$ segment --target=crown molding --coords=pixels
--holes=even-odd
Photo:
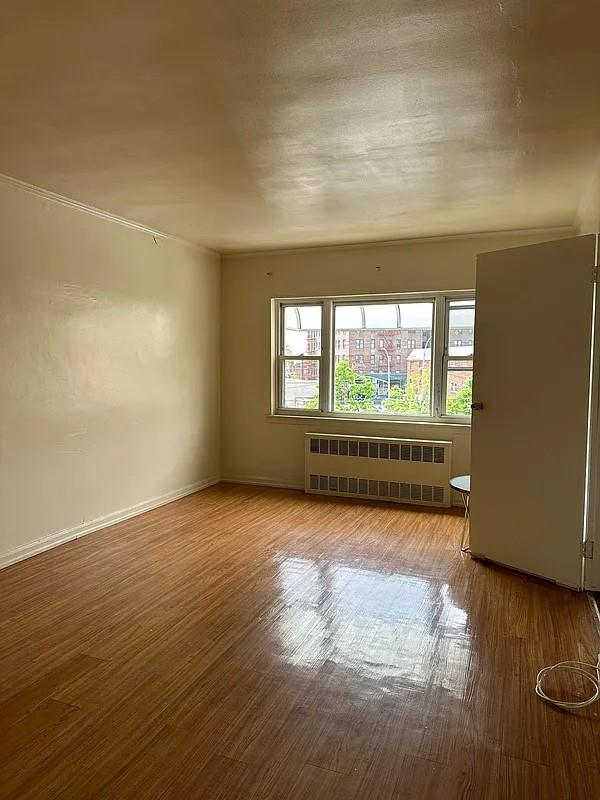
[[[195,249],[211,255],[220,255],[217,251],[200,244],[175,236],[134,221],[45,189],[10,176],[0,173],[0,184],[29,193],[41,199],[58,204],[63,206],[148,235],[158,239],[169,241]]]
[[[448,242],[464,240],[483,239],[501,236],[515,236],[556,235],[563,237],[575,235],[575,228],[571,225],[516,229],[506,229],[466,233],[449,234],[425,237],[410,237],[395,239],[358,241],[347,243],[313,245],[292,247],[228,250],[221,251],[222,259],[248,258],[259,256],[273,256],[305,252],[346,250],[350,249],[388,247]]]
[[[274,247],[232,250],[226,249],[216,250],[203,245],[165,232],[73,199],[2,173],[0,173],[0,185],[5,185],[28,193],[47,201],[59,204],[63,206],[148,235],[192,248],[210,255],[219,256],[223,259],[248,258],[259,256],[273,256],[281,254],[361,248],[391,247],[402,245],[412,245],[471,239],[484,239],[490,237],[506,235],[522,236],[543,234],[563,236],[575,235],[576,225],[471,232],[425,237],[408,237],[395,239],[360,241],[346,243],[303,245],[288,247]]]

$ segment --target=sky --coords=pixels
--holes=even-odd
[[[389,303],[374,305],[337,305],[335,312],[335,327],[339,330],[362,329],[432,328],[433,304],[409,302],[406,303]],[[300,330],[317,329],[321,328],[321,306],[297,306],[299,307],[288,307],[285,312],[285,330],[298,330],[298,316],[295,310],[297,308],[300,319]],[[451,315],[451,327],[469,327],[473,325],[473,311],[468,309],[464,310],[454,309]]]

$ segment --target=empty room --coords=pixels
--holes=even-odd
[[[600,6],[596,0],[219,0],[5,1],[0,15],[0,800],[587,800],[600,797],[600,132]]]

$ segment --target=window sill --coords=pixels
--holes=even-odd
[[[323,422],[332,423],[353,423],[372,425],[426,427],[438,429],[446,428],[458,432],[470,432],[471,426],[470,422],[459,421],[455,422],[439,419],[416,420],[386,419],[379,418],[369,419],[362,417],[349,417],[330,415],[309,415],[274,413],[265,414],[267,421],[272,423],[305,425]]]

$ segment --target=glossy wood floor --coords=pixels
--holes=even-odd
[[[596,707],[572,715],[543,704],[533,693],[535,675],[540,666],[568,658],[592,659],[599,646],[587,597],[473,561],[457,552],[462,522],[459,516],[420,509],[337,501],[279,490],[218,486],[19,564],[0,572],[0,797],[13,800],[150,798],[364,800],[419,798],[550,798],[600,798],[600,723]]]

